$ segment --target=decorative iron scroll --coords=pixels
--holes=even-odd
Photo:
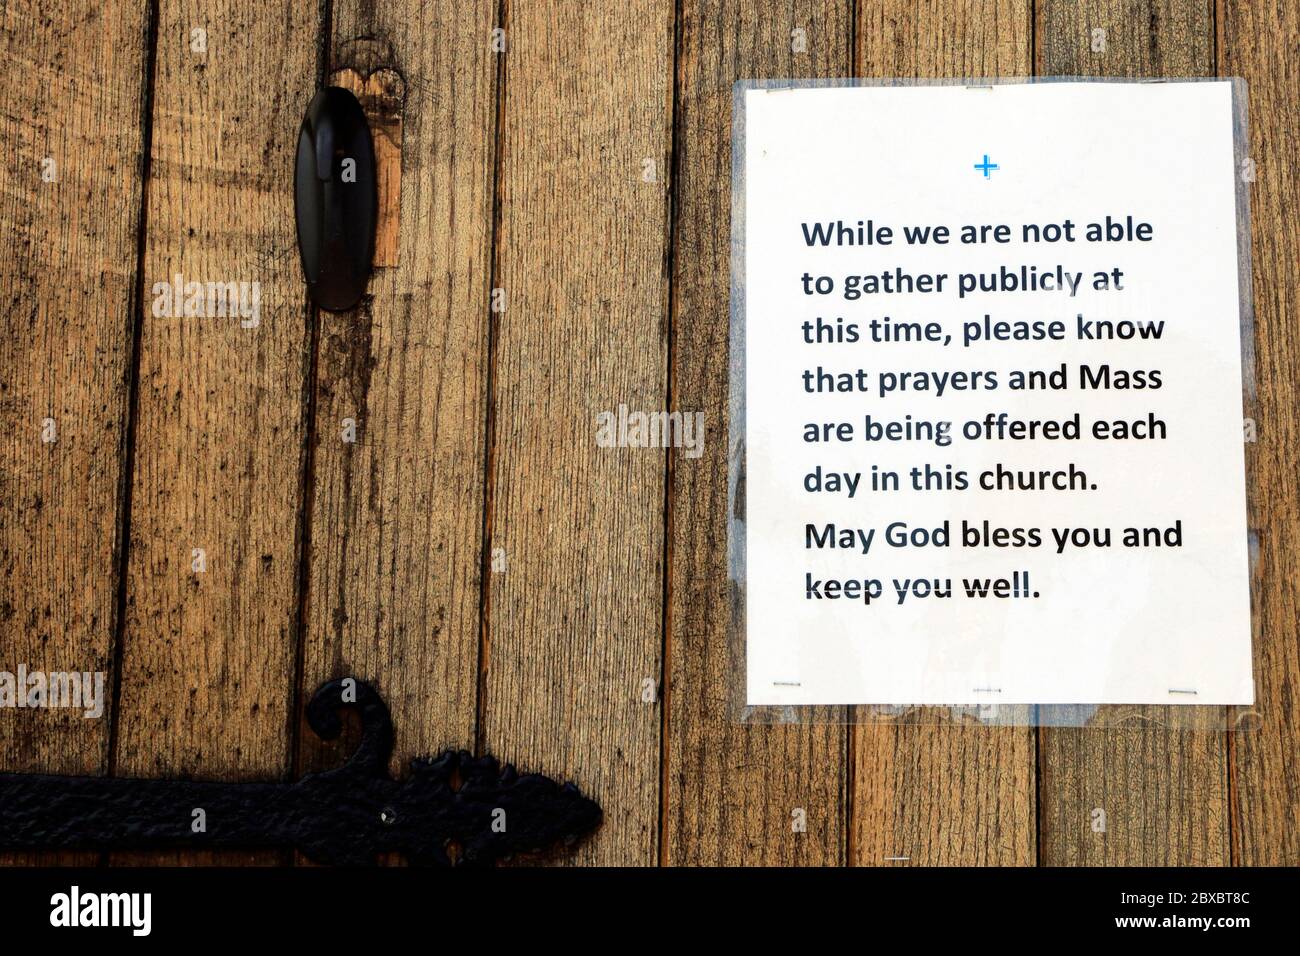
[[[395,738],[388,708],[373,686],[347,677],[327,682],[316,691],[307,707],[308,724],[321,739],[335,739],[342,730],[339,708],[359,709],[363,730],[357,751],[338,768],[305,775],[293,783],[240,783],[0,773],[0,849],[295,848],[317,863],[340,865],[374,865],[379,854],[399,852],[413,865],[489,865],[506,856],[544,850],[561,841],[569,845],[601,823],[601,808],[570,783],[561,784],[541,774],[522,774],[490,757],[450,749],[433,758],[412,760],[407,776],[395,780],[387,772]]]

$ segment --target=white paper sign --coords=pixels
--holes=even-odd
[[[1227,81],[1126,84],[1072,82],[975,88],[937,86],[744,90],[743,176],[747,702],[753,704],[1246,704],[1253,703],[1231,86]]]

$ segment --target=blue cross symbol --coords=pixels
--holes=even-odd
[[[974,164],[974,168],[982,171],[985,179],[990,179],[990,170],[995,170],[1000,167],[996,164],[991,164],[988,155],[984,154],[982,163],[978,164]]]

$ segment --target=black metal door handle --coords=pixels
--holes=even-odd
[[[375,157],[370,129],[360,103],[350,91],[339,87],[328,87],[317,92],[305,114],[299,135],[295,171],[295,210],[298,242],[304,274],[311,296],[322,309],[342,312],[355,306],[365,292],[371,269],[377,224],[378,200]]]

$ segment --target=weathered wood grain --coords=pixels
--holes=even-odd
[[[855,865],[1009,865],[1035,862],[1034,741],[1031,727],[961,727],[950,725],[940,713],[897,724],[863,723],[853,728],[851,849],[850,862]],[[989,0],[979,3],[932,0],[920,3],[892,2],[859,4],[857,73],[873,77],[989,77],[1029,73],[1031,8],[1026,0]]]
[[[659,811],[660,725],[657,686],[661,680],[665,457],[661,449],[598,447],[597,414],[618,409],[663,410],[666,404],[668,303],[667,254],[673,4],[664,0],[631,0],[617,5],[509,5],[501,138],[497,286],[504,290],[506,311],[494,314],[490,542],[505,569],[488,576],[481,735],[485,749],[528,768],[575,781],[604,805],[606,822],[572,859],[587,863],[647,864],[655,862]]]
[[[1169,707],[1106,707],[1098,718],[1100,726],[1085,728],[1044,728],[1040,730],[1040,838],[1042,862],[1047,865],[1226,865],[1228,821],[1223,710],[1215,708],[1202,713],[1169,713]]]
[[[1117,76],[1201,76],[1213,73],[1214,41],[1213,0],[1039,0],[1036,8],[1037,72],[1042,75]],[[1093,50],[1097,39],[1104,41],[1104,50]]]
[[[729,292],[730,256],[732,84],[738,79],[845,76],[851,71],[851,3],[797,3],[776,9],[743,0],[709,0],[680,6],[675,133],[671,406],[678,411],[704,413],[706,433],[703,455],[694,459],[673,451],[669,476],[669,565],[663,861],[670,865],[842,865],[845,851],[846,730],[842,723],[768,726],[737,724],[728,697],[736,665],[729,652],[730,598],[727,567]],[[794,811],[804,810],[804,829],[797,828]]]
[[[1040,730],[1039,774],[1041,862],[1051,865],[1214,865],[1228,862],[1226,742],[1222,712],[1189,715],[1174,708],[1106,708],[1096,727]],[[1214,30],[1211,3],[1088,0],[1085,4],[1047,2],[1040,7],[1037,32],[1039,47],[1038,72],[1043,75],[1168,76],[1201,76],[1213,73]],[[1093,827],[1094,810],[1105,810],[1105,830]],[[1093,50],[1096,29],[1103,29],[1105,50]]]
[[[187,281],[260,282],[260,322],[238,317],[157,317],[146,300],[143,307],[116,771],[122,775],[190,775],[225,779],[280,778],[290,771],[289,712],[294,693],[297,538],[304,452],[309,316],[296,246],[292,192],[293,158],[300,119],[317,85],[318,24],[316,6],[283,1],[255,6],[230,0],[197,4],[163,0],[159,10],[144,267],[145,290],[180,273]],[[194,51],[194,29],[206,30],[206,54]],[[195,573],[195,549],[203,549],[206,571]],[[265,854],[232,859],[270,860]]]
[[[331,71],[351,70],[354,76],[386,77],[389,120],[371,127],[381,141],[393,127],[401,131],[401,155],[380,171],[402,176],[397,222],[380,221],[379,232],[393,235],[391,267],[377,268],[362,306],[347,314],[321,313],[315,401],[314,494],[311,513],[309,604],[304,641],[304,700],[323,680],[349,673],[374,681],[389,703],[397,729],[396,773],[412,758],[453,746],[472,749],[475,739],[486,414],[486,388],[497,60],[489,45],[497,9],[494,1],[431,7],[415,1],[380,5],[338,1],[332,13]],[[304,753],[315,754],[315,738],[307,731]],[[319,754],[303,761],[307,768],[320,766]],[[330,766],[343,756],[331,747]]]
[[[1026,75],[1031,71],[1032,35],[1032,0],[886,0],[882,2],[858,2],[855,61],[858,76],[890,78],[971,78]]]
[[[1257,419],[1258,442],[1247,446],[1251,523],[1258,541],[1255,601],[1257,716],[1248,720],[1251,729],[1229,735],[1229,754],[1233,861],[1239,865],[1300,865],[1300,716],[1295,705],[1300,681],[1300,566],[1295,542],[1300,541],[1300,508],[1296,477],[1300,470],[1296,370],[1300,365],[1300,297],[1297,277],[1300,243],[1295,224],[1300,202],[1300,173],[1296,159],[1300,144],[1300,91],[1295,80],[1300,70],[1300,12],[1294,4],[1259,5],[1225,0],[1220,7],[1220,73],[1244,77],[1249,85],[1250,153],[1256,164],[1252,209],[1257,392],[1252,413]]]
[[[0,258],[0,296],[5,318],[0,347],[0,670],[14,674],[21,664],[32,670],[102,673],[104,697],[111,696],[112,643],[119,581],[117,555],[132,343],[131,305],[136,288],[148,26],[146,7],[66,1],[9,3],[3,8],[0,47],[6,67],[0,85],[0,144],[8,166],[0,188],[0,230],[7,254]],[[11,770],[98,774],[107,768],[112,702],[102,699],[102,716],[87,720],[80,709],[0,710],[0,767]],[[77,857],[29,856],[20,859],[75,861]]]
[[[1035,860],[1034,729],[1023,726],[985,727],[952,725],[934,716],[896,726],[885,724],[860,724],[855,728],[853,834],[853,864],[867,866],[909,865],[962,866],[1031,865]]]

